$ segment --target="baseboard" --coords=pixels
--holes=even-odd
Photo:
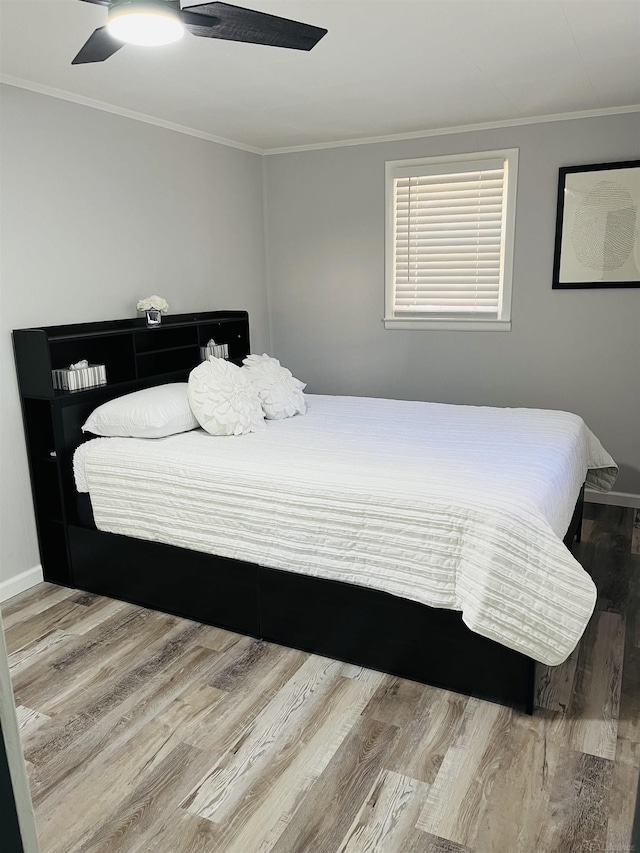
[[[595,503],[634,508],[640,508],[640,494],[626,493],[613,491],[602,493],[587,488],[585,491],[585,501]]]
[[[0,583],[0,602],[3,602],[43,581],[43,570],[41,565],[38,565]]]

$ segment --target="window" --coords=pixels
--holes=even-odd
[[[464,155],[386,162],[386,270],[385,329],[437,329],[509,330],[518,148]]]

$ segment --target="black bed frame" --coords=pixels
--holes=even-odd
[[[14,331],[14,341],[44,579],[222,627],[237,632],[532,712],[534,706],[535,660],[470,631],[457,611],[434,608],[372,589],[271,568],[158,543],[97,531],[88,496],[76,493],[72,472],[72,452],[87,438],[80,429],[89,413],[100,403],[133,390],[172,381],[183,381],[199,360],[199,347],[212,337],[219,343],[229,343],[230,359],[239,364],[250,348],[247,312],[210,312],[175,316],[158,329],[149,329],[138,319]],[[53,391],[50,371],[83,358],[107,365],[108,386],[75,392]],[[580,533],[583,504],[582,490],[565,541],[568,547]]]

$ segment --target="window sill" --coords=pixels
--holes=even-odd
[[[471,319],[465,320],[441,319],[443,320],[412,318],[383,318],[384,329],[399,330],[430,330],[453,331],[483,331],[506,332],[511,331],[511,320],[484,320]]]

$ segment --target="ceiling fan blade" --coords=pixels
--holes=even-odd
[[[111,5],[111,0],[83,0],[83,2],[88,2],[100,5],[107,6],[107,7]]]
[[[107,59],[122,47],[124,43],[113,38],[107,31],[106,27],[97,28],[73,60],[71,65],[99,62],[103,61]]]
[[[195,35],[199,36],[302,50],[311,50],[326,33],[326,29],[306,24],[256,11],[234,6],[220,1],[182,8],[181,16],[186,28]]]

